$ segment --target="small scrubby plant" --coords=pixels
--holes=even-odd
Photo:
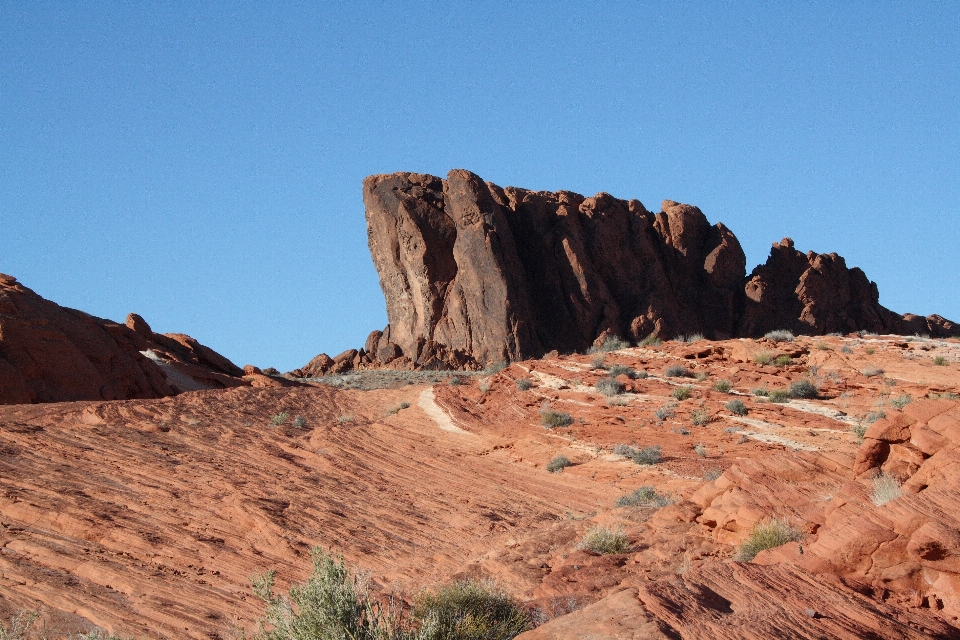
[[[645,371],[643,370],[639,370],[634,372],[631,376],[632,377],[636,379],[644,379],[648,378],[649,374]]]
[[[793,364],[792,358],[788,355],[779,355],[774,359],[774,363],[778,366],[783,367],[789,366]]]
[[[890,405],[899,410],[901,410],[914,399],[908,394],[903,394],[891,400],[890,401]]]
[[[654,334],[650,334],[640,342],[640,346],[644,347],[651,346],[662,346],[662,340]]]
[[[690,344],[700,341],[704,339],[703,335],[699,333],[692,334],[681,336],[678,339],[683,342]]]
[[[841,353],[847,354],[851,354],[854,352],[853,351],[849,346],[845,345],[840,349]]]
[[[597,354],[592,357],[591,362],[591,368],[596,370],[597,369],[604,370],[607,368],[605,356],[601,354]]]
[[[882,418],[887,418],[885,413],[881,408],[880,410],[868,412],[864,418],[864,422],[871,424]]]
[[[528,612],[517,602],[490,582],[471,580],[461,580],[422,594],[415,599],[411,615],[414,630],[401,631],[392,638],[380,636],[369,640],[510,640],[533,626]]]
[[[937,366],[946,366],[950,363],[947,358],[943,356],[937,356],[933,358],[933,364]]]
[[[623,456],[631,459],[635,455],[636,451],[634,447],[624,444],[616,444],[613,449],[613,454]]]
[[[655,410],[654,414],[657,420],[662,422],[668,418],[674,417],[675,413],[673,407],[668,405],[659,408]]]
[[[518,390],[524,391],[528,390],[533,386],[533,382],[528,378],[521,378],[516,380],[515,384]]]
[[[774,363],[774,358],[773,354],[768,351],[763,350],[754,354],[753,358],[755,363],[759,365],[768,365]]]
[[[694,426],[702,426],[708,424],[710,421],[710,414],[705,410],[701,409],[697,409],[691,412],[691,420]]]
[[[682,386],[674,388],[672,395],[676,400],[681,401],[685,400],[691,397],[692,393],[692,388],[689,386]]]
[[[706,457],[709,453],[703,443],[699,443],[694,446],[694,451],[698,456],[702,457]]]
[[[873,366],[865,367],[861,372],[865,377],[870,377],[881,376],[884,374],[884,370]]]
[[[816,384],[809,379],[802,379],[792,382],[788,387],[787,392],[790,398],[810,399],[816,398],[818,394],[818,388]]]
[[[705,481],[710,482],[714,481],[722,475],[722,470],[718,468],[711,468],[704,472],[703,476],[702,476]]]
[[[637,450],[633,457],[633,461],[637,464],[642,465],[654,465],[659,463],[662,459],[662,451],[660,445],[656,445],[652,446],[647,446]]]
[[[788,391],[779,389],[771,391],[768,397],[770,402],[779,403],[785,403],[789,402],[790,398]]]
[[[726,409],[737,415],[747,415],[748,411],[746,405],[739,399],[735,399],[728,402],[725,406]]]
[[[402,410],[410,407],[410,403],[404,401],[395,406],[388,411],[386,415],[394,415],[398,413]]]
[[[40,617],[39,613],[34,611],[21,611],[11,617],[9,627],[5,626],[3,622],[0,622],[0,640],[25,640],[32,635],[30,631],[34,624]]]
[[[571,461],[564,455],[559,455],[550,460],[550,461],[546,466],[546,470],[551,473],[557,473],[563,471],[563,469],[572,465]]]
[[[569,426],[573,423],[573,417],[568,413],[551,410],[547,410],[541,413],[541,421],[542,425],[548,428],[553,428]]]
[[[598,526],[587,532],[580,544],[581,548],[603,555],[612,554],[621,554],[629,551],[629,542],[625,533],[620,530],[615,530],[600,526]]]
[[[596,383],[596,387],[599,392],[606,396],[616,396],[624,391],[624,385],[612,377],[608,377],[600,380]]]
[[[789,342],[793,341],[795,337],[793,333],[788,330],[774,330],[764,334],[766,339],[776,342]]]
[[[292,425],[296,428],[301,429],[306,426],[306,419],[301,415],[297,415],[293,420]]]
[[[769,397],[770,393],[768,389],[764,387],[760,388],[755,388],[752,392],[753,396],[765,397]]]
[[[673,499],[668,496],[658,493],[654,487],[646,486],[642,486],[631,493],[620,497],[615,501],[615,506],[620,507],[629,507],[638,506],[659,508],[673,503]]]
[[[281,412],[271,416],[270,419],[271,423],[275,426],[279,426],[285,423],[289,417],[289,413],[285,412]]]
[[[868,428],[865,424],[859,423],[851,427],[851,431],[855,437],[858,444],[862,444],[864,439],[865,434]]]
[[[718,380],[713,384],[713,389],[721,393],[728,393],[732,388],[732,384],[730,380],[721,379],[723,380]]]
[[[699,371],[701,372],[696,372],[694,375],[695,379],[702,382],[707,380],[709,378],[709,374],[707,372]]]
[[[665,370],[665,377],[691,377],[691,373],[686,368],[681,365],[670,365]]]
[[[608,372],[611,377],[615,377],[621,375],[626,375],[631,378],[635,377],[635,371],[630,367],[625,365],[619,364],[614,364],[608,368]]]
[[[871,500],[878,506],[900,497],[902,492],[901,483],[895,478],[886,474],[880,473],[872,480],[872,487]]]
[[[737,550],[736,559],[744,562],[753,560],[760,551],[781,546],[789,542],[799,542],[804,538],[801,530],[791,525],[786,521],[774,518],[768,521],[756,524],[751,530],[750,534]]]

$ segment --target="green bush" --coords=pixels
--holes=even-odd
[[[662,459],[661,445],[655,445],[653,446],[647,446],[637,450],[633,457],[633,461],[637,464],[642,465],[654,465],[659,463]]]
[[[707,380],[709,378],[709,374],[706,372],[701,371],[699,372],[695,372],[694,375],[695,379],[702,382]]]
[[[726,409],[737,415],[747,415],[748,411],[746,405],[739,399],[735,399],[728,402],[725,406]]]
[[[763,397],[769,397],[770,393],[769,390],[764,387],[762,388],[757,388],[752,391],[753,395]]]
[[[423,594],[416,599],[412,612],[412,617],[416,632],[397,636],[395,640],[509,640],[532,627],[530,616],[518,603],[491,583],[472,580],[462,580]]]
[[[596,387],[599,392],[606,396],[614,396],[623,392],[625,388],[623,384],[611,377],[607,377],[600,380],[596,383]]]
[[[301,429],[306,426],[306,419],[301,415],[297,415],[293,420],[292,425],[296,428]]]
[[[635,448],[625,444],[618,444],[613,447],[613,454],[623,456],[628,458],[632,458],[636,452]]]
[[[546,466],[546,470],[551,473],[557,473],[562,471],[567,467],[572,466],[571,462],[565,455],[559,455],[550,460],[550,461]]]
[[[672,395],[676,400],[681,401],[685,400],[691,397],[692,393],[692,388],[689,386],[682,386],[674,388]]]
[[[654,414],[657,420],[662,421],[668,418],[674,417],[675,413],[672,406],[664,406],[655,410]]]
[[[774,330],[764,334],[766,339],[776,342],[789,342],[793,341],[795,337],[793,333],[788,330]]]
[[[636,373],[633,368],[625,365],[619,364],[614,364],[608,368],[608,372],[611,377],[616,377],[620,375],[626,375],[631,378],[634,378]]]
[[[571,415],[567,413],[552,410],[548,410],[541,413],[541,421],[542,425],[548,428],[555,428],[568,426],[573,423],[573,419]]]
[[[271,423],[275,426],[279,426],[285,423],[289,417],[289,413],[285,412],[281,412],[270,417]]]
[[[599,349],[600,351],[609,352],[625,349],[631,347],[631,343],[616,336],[608,336],[603,344]]]
[[[640,346],[644,347],[651,346],[662,346],[662,340],[654,334],[650,334],[640,342]]]
[[[789,366],[793,364],[792,358],[788,355],[778,355],[774,360],[774,364],[782,367]]]
[[[884,370],[873,366],[868,366],[860,372],[866,377],[882,376],[884,374]]]
[[[815,383],[808,379],[803,379],[792,382],[788,387],[787,392],[791,398],[800,398],[811,399],[817,397],[819,390]]]
[[[665,369],[665,377],[692,377],[692,373],[684,367],[680,365],[671,365]]]
[[[890,401],[890,405],[899,410],[901,410],[914,399],[908,394],[903,394],[891,400]]]
[[[702,426],[708,424],[710,421],[711,415],[706,411],[701,409],[697,409],[691,412],[691,419],[694,426]]]
[[[787,390],[775,390],[770,392],[769,397],[768,395],[770,401],[776,403],[785,403],[789,402],[790,396]]]
[[[841,353],[847,354],[851,354],[854,352],[853,351],[849,346],[845,345],[840,349]]]
[[[533,382],[528,378],[521,378],[517,379],[515,383],[517,388],[522,391],[528,390],[533,386]]]
[[[587,532],[580,544],[581,548],[589,550],[602,555],[611,554],[621,554],[629,551],[629,542],[624,532],[620,530],[612,530],[602,526],[598,526]]]
[[[639,371],[634,371],[631,377],[635,379],[644,379],[648,378],[649,374],[646,371],[642,370],[637,370]]]
[[[600,369],[604,370],[607,368],[605,355],[600,354],[595,354],[591,360],[591,369]]]
[[[671,497],[658,493],[653,487],[647,486],[642,486],[631,493],[620,497],[615,501],[615,506],[620,507],[630,507],[634,506],[651,507],[659,508],[674,503]]]
[[[713,388],[715,390],[722,393],[728,393],[732,388],[732,383],[728,380],[719,380],[714,383]]]
[[[766,350],[762,350],[756,353],[755,353],[753,358],[755,363],[759,365],[768,365],[774,362],[774,358],[773,354]]]
[[[851,427],[851,431],[855,437],[858,444],[862,444],[864,439],[865,434],[868,428],[864,423],[859,423]]]
[[[933,364],[937,366],[946,366],[950,363],[947,358],[943,356],[937,356],[933,358]]]
[[[736,559],[740,561],[752,561],[760,551],[777,547],[792,541],[800,542],[803,538],[803,533],[797,528],[782,520],[774,519],[756,524],[752,529],[748,537],[737,550]]]

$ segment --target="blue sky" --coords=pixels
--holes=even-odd
[[[896,311],[960,316],[960,3],[939,3],[582,3],[49,3],[0,1],[0,272],[10,273],[51,301],[117,320],[137,311],[158,331],[187,333],[238,362],[289,370],[317,355],[360,346],[369,331],[387,323],[384,302],[366,244],[360,181],[369,174],[404,170],[445,175],[450,168],[466,168],[497,184],[638,198],[655,211],[663,198],[692,203],[736,232],[752,266],[765,260],[771,243],[790,235],[802,251],[837,252],[879,284],[881,303]]]

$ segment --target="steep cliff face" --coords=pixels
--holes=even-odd
[[[423,174],[399,173],[367,177],[363,189],[370,249],[386,299],[390,326],[371,335],[357,359],[358,366],[473,366],[540,355],[549,351],[582,351],[611,334],[638,341],[653,333],[665,339],[696,332],[713,339],[761,335],[770,330],[785,328],[807,335],[860,330],[950,335],[960,328],[939,317],[900,316],[879,305],[877,288],[859,268],[848,269],[842,256],[798,252],[788,238],[774,246],[768,260],[746,277],[745,256],[735,235],[721,223],[711,225],[699,208],[667,200],[658,214],[651,213],[637,200],[621,200],[604,193],[587,198],[569,191],[539,192],[512,187],[502,188],[464,170],[454,170],[444,179]]]
[[[372,176],[364,182],[369,244],[386,298],[390,326],[377,338],[377,350],[371,354],[372,341],[366,347],[371,361],[383,362],[379,348],[388,348],[388,357],[401,354],[415,364],[469,361],[481,364],[541,354],[549,350],[572,351],[587,349],[599,336],[610,333],[639,340],[652,333],[663,335],[700,332],[711,337],[729,337],[734,333],[736,312],[742,305],[745,257],[734,235],[721,224],[711,226],[698,208],[667,201],[661,213],[653,215],[638,201],[619,200],[605,193],[589,198],[570,192],[537,192],[487,183],[468,171],[453,170],[446,179],[407,173]]]
[[[140,316],[131,313],[124,325],[58,305],[41,297],[11,276],[0,274],[0,404],[18,404],[83,400],[110,400],[163,397],[189,390],[230,387],[245,384],[239,377],[244,373],[226,358],[183,334],[155,334]]]

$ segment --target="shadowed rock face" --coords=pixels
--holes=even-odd
[[[124,325],[60,306],[38,295],[11,276],[0,274],[0,404],[18,404],[83,400],[111,400],[164,397],[188,390],[232,387],[244,384],[243,371],[221,355],[183,334],[155,334],[140,316],[130,313]]]
[[[841,256],[799,253],[788,238],[773,247],[769,259],[746,278],[744,254],[735,235],[721,223],[711,225],[699,208],[667,200],[655,215],[636,200],[621,200],[604,193],[589,198],[567,191],[552,193],[496,186],[465,170],[452,170],[445,179],[411,172],[369,176],[363,186],[370,249],[386,297],[389,327],[369,337],[359,364],[425,367],[475,365],[542,355],[547,351],[579,352],[613,335],[639,340],[653,333],[664,338],[697,332],[714,339],[757,335],[783,328],[806,334],[867,330],[879,332],[953,334],[959,327],[939,317],[900,316],[879,305],[877,288],[859,268],[848,269]]]
[[[697,332],[716,337],[732,336],[737,309],[742,306],[745,257],[736,237],[721,224],[711,226],[697,207],[665,201],[661,213],[653,215],[638,201],[619,200],[605,193],[589,198],[570,192],[536,192],[510,187],[503,189],[465,170],[453,170],[446,179],[410,173],[370,176],[364,183],[369,245],[387,302],[390,343],[417,366],[472,360],[479,364],[540,354],[551,350],[574,351],[589,348],[600,335],[613,334],[640,339],[652,333],[667,335]]]

